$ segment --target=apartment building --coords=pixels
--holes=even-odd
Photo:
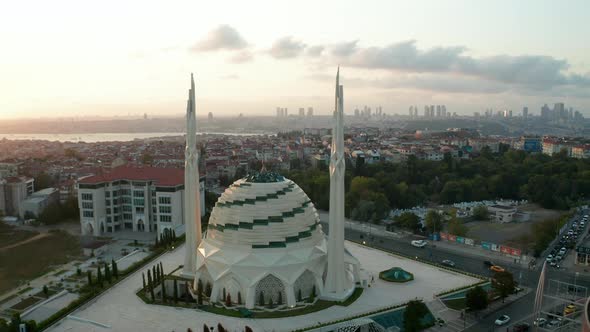
[[[184,169],[178,168],[161,168],[118,166],[104,173],[84,178],[78,182],[78,196],[82,234],[98,236],[107,233],[122,231],[147,232],[156,232],[161,233],[165,229],[175,230],[177,234],[182,234],[184,230]],[[204,176],[200,176],[201,216],[205,213],[204,200]]]

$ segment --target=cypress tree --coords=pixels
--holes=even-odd
[[[89,287],[91,284],[92,286],[92,272],[89,270],[87,270],[87,279]]]
[[[237,299],[238,304],[242,304],[241,294],[238,290]]]
[[[172,230],[172,240],[175,241],[176,241],[177,237],[176,236],[175,230]]]
[[[155,245],[156,248],[160,246],[160,244],[158,240],[158,236],[156,233],[155,243],[154,247]]]
[[[230,307],[232,305],[231,300],[231,295],[229,294],[227,294],[227,296],[225,300],[225,302],[226,306]]]
[[[302,300],[302,292],[300,288],[298,291],[298,302],[301,302]]]
[[[160,264],[160,271],[162,278],[164,275],[164,271],[163,266],[161,261]]]
[[[161,288],[162,300],[165,304],[166,301],[166,289],[164,280],[162,280],[161,284]]]
[[[282,304],[282,292],[280,292],[279,291],[278,296],[277,304],[280,305]]]
[[[177,303],[178,299],[178,292],[177,279],[174,279],[173,285],[174,287],[173,293],[173,297],[174,303]]]
[[[144,290],[145,290],[146,286],[145,274],[142,272],[142,285]]]
[[[210,329],[209,328],[205,323],[203,327],[203,332],[210,332]]]
[[[154,265],[152,268],[152,272],[154,284],[155,284],[159,283],[157,281],[157,277],[156,268]]]
[[[111,264],[112,265],[113,277],[114,275],[115,279],[118,279],[119,276],[118,271],[117,263],[116,263],[113,258]]]
[[[148,287],[151,294],[152,301],[155,301],[155,298],[153,288],[153,283],[151,273],[149,269],[148,270],[147,275],[148,283]]]
[[[197,300],[199,305],[202,305],[203,303],[203,285],[201,279],[198,279],[197,288]]]
[[[269,308],[273,308],[274,306],[273,300],[272,297],[270,297],[269,302]]]
[[[107,281],[107,282],[111,283],[111,274],[110,269],[108,265],[108,264],[105,263],[104,265],[105,271],[105,278]]]
[[[208,298],[209,297],[211,296],[212,288],[211,290],[211,285],[208,281],[205,288],[205,294]]]
[[[264,298],[264,293],[261,291],[259,294],[259,304],[260,306],[264,306],[265,303]]]
[[[222,297],[225,301],[226,297],[226,290],[227,289],[223,288],[222,293]]]

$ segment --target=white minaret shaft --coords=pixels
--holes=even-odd
[[[324,291],[328,294],[340,294],[346,291],[348,287],[344,261],[344,184],[345,172],[343,123],[343,86],[339,84],[339,67],[336,79],[335,100],[334,123],[332,135],[331,155],[329,171],[330,175],[329,229],[328,246],[328,262],[327,273]]]
[[[202,238],[201,229],[200,197],[199,182],[198,155],[196,141],[196,109],[195,88],[193,76],[191,73],[191,87],[189,91],[189,98],[187,102],[187,116],[186,114],[187,126],[185,156],[185,169],[184,210],[186,242],[186,251],[183,275],[189,277],[194,275],[196,271],[196,250]]]

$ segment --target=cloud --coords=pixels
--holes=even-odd
[[[221,25],[210,31],[204,39],[197,42],[191,49],[198,52],[203,52],[221,50],[237,50],[246,48],[249,45],[236,29],[228,25]]]
[[[241,51],[234,54],[229,58],[229,62],[237,64],[249,62],[253,60],[254,59],[253,55],[250,51],[244,50],[245,51]]]
[[[285,59],[292,58],[296,57],[302,53],[306,46],[303,42],[297,40],[290,36],[286,36],[275,41],[269,51],[269,54],[276,59]]]
[[[321,45],[317,45],[315,46],[311,46],[306,49],[306,55],[312,57],[316,57],[321,56],[325,48],[325,47]]]
[[[354,41],[338,43],[333,45],[331,48],[331,54],[335,56],[341,56],[343,57],[352,55],[356,50],[357,46],[358,40],[354,40]]]
[[[501,55],[477,58],[465,55],[467,49],[463,46],[437,47],[421,50],[416,47],[415,41],[411,40],[392,44],[384,47],[356,48],[356,44],[352,44],[347,48],[341,45],[332,53],[337,61],[345,65],[368,69],[379,69],[419,73],[433,73],[442,72],[462,75],[509,84],[518,84],[537,89],[548,89],[555,86],[571,84],[590,86],[590,76],[566,73],[569,66],[567,61],[554,58],[550,56],[534,55],[513,56]]]

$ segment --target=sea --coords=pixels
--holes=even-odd
[[[176,137],[186,135],[182,132],[147,132],[143,133],[98,133],[76,134],[35,134],[31,133],[23,134],[0,134],[0,140],[5,138],[9,140],[41,140],[65,142],[84,142],[91,143],[115,141],[132,141],[136,139],[144,139],[166,137]],[[198,134],[223,135],[238,136],[272,135],[277,133],[264,133],[220,132],[199,132]]]

